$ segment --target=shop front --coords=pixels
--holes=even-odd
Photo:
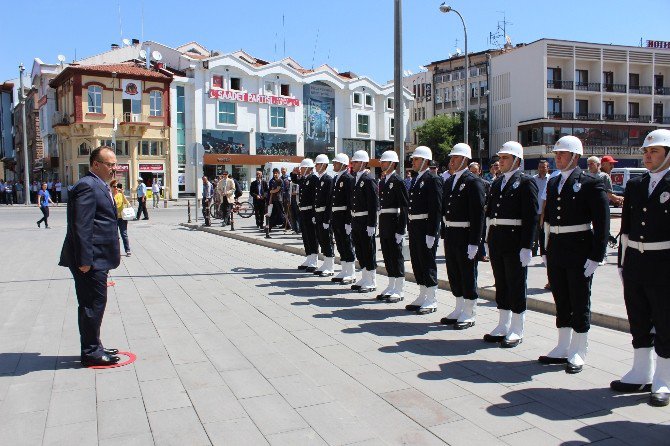
[[[138,169],[139,175],[143,180],[149,190],[153,184],[153,183],[157,181],[161,188],[161,197],[163,197],[163,193],[165,185],[165,165],[162,163],[138,163]]]
[[[265,164],[269,162],[284,162],[299,163],[303,158],[299,156],[267,155],[248,155],[230,154],[226,155],[218,154],[205,154],[203,158],[203,174],[209,178],[214,178],[219,175],[225,170],[235,179],[239,182],[243,190],[248,190],[250,184],[255,178],[255,170],[262,170]]]

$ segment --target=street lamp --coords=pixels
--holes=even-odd
[[[468,134],[469,112],[469,60],[468,55],[467,32],[466,26],[463,18],[461,14],[450,6],[443,2],[439,7],[439,10],[443,13],[455,12],[458,15],[462,22],[464,31],[465,53],[465,105],[464,128],[464,142],[468,144]]]
[[[112,92],[113,96],[112,101],[112,125],[113,123],[112,130],[112,144],[114,147],[115,152],[116,150],[116,136],[117,126],[115,110],[115,96],[116,84],[117,72],[113,71],[111,74],[112,78]]]
[[[19,82],[19,100],[21,105],[22,115],[22,145],[24,169],[24,188],[23,186],[24,202],[25,205],[30,205],[30,197],[29,190],[30,192],[29,171],[29,162],[27,142],[26,106],[26,98],[24,95],[23,74],[25,69],[22,63],[20,63],[19,68],[20,73]]]

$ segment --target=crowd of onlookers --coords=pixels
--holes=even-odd
[[[24,194],[26,189],[22,180],[8,180],[0,179],[0,204],[9,205],[24,203],[25,198]],[[62,183],[57,179],[53,180],[49,180],[44,182],[47,186],[47,190],[49,191],[53,201],[56,203],[60,203],[62,199]],[[37,204],[39,199],[39,191],[42,190],[42,183],[33,180],[28,189],[31,204]]]

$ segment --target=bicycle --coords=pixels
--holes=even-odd
[[[221,208],[221,203],[216,203],[215,201],[210,207],[210,216],[215,219],[221,219],[223,218],[224,214]]]
[[[254,213],[253,206],[249,202],[245,201],[243,202],[235,201],[232,210],[233,213],[237,213],[241,218],[247,218],[251,217]]]

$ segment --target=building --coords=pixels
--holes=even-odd
[[[54,180],[61,178],[59,154],[58,149],[58,137],[53,125],[52,120],[56,111],[56,97],[55,90],[49,86],[49,82],[57,76],[62,70],[64,66],[60,64],[47,64],[43,62],[38,58],[35,58],[33,64],[31,72],[31,82],[37,98],[37,102],[39,125],[38,133],[41,146],[42,154],[41,158],[34,155],[36,166],[40,169],[38,177],[43,181]]]
[[[409,142],[408,151],[413,151],[418,144],[418,137],[416,129],[424,124],[426,119],[430,119],[434,116],[433,97],[432,93],[433,75],[430,71],[424,70],[420,72],[403,77],[403,86],[412,92],[413,98],[412,106],[409,110],[409,133],[407,138]]]
[[[49,84],[55,91],[55,111],[52,120],[58,139],[59,164],[65,184],[72,184],[88,172],[90,151],[101,144],[115,147],[117,158],[117,177],[127,190],[136,188],[138,175],[149,185],[158,180],[164,187],[166,198],[176,197],[171,177],[174,156],[170,149],[171,96],[169,88],[174,74],[158,65],[147,70],[144,63],[130,62],[101,65],[85,65],[71,64],[63,69]]]
[[[585,155],[614,155],[620,162],[618,166],[637,166],[639,161],[639,149],[647,133],[657,128],[670,127],[670,53],[663,49],[598,44],[548,39],[542,39],[491,58],[491,151],[508,140],[518,139],[527,150],[526,169],[535,169],[538,159],[547,158],[553,167],[552,148],[557,139],[568,134],[578,136],[584,143]]]
[[[14,179],[15,154],[14,145],[13,107],[14,103],[13,98],[13,94],[14,84],[10,82],[5,82],[0,85],[0,178],[5,179]]]
[[[30,180],[45,181],[43,166],[43,162],[44,154],[42,140],[40,135],[39,104],[37,89],[31,87],[28,83],[24,85],[24,103],[17,99],[14,109],[14,135],[15,155],[16,163],[14,168],[15,180],[20,181],[24,181],[25,162],[25,158],[23,154],[24,146],[23,140],[24,136],[23,125],[23,110],[25,106],[26,143],[28,158],[28,175]]]

